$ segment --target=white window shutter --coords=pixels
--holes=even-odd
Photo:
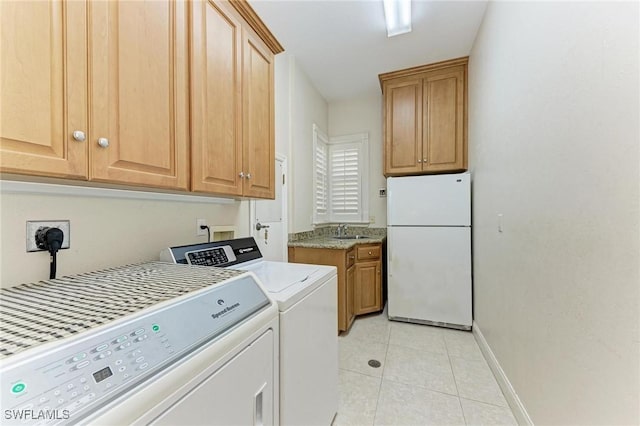
[[[329,221],[329,149],[327,136],[314,124],[313,131],[314,152],[313,167],[313,183],[314,223],[325,223]]]
[[[366,133],[336,137],[329,140],[323,132],[314,124],[313,131],[313,218],[314,224],[343,222],[354,223],[368,223],[368,134]]]
[[[331,172],[330,188],[331,196],[331,218],[338,221],[360,221],[360,217],[362,197],[361,190],[362,186],[361,182],[362,174],[360,168],[361,157],[359,147],[352,144],[338,144],[330,146]]]

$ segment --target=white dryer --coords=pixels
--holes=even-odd
[[[336,267],[268,261],[264,261],[254,238],[244,238],[196,245],[175,247],[164,250],[161,254],[161,260],[182,263],[215,266],[250,271],[257,276],[269,293],[270,297],[277,302],[280,313],[280,421],[282,425],[330,425],[337,411],[338,405],[338,353],[337,318],[337,272]]]
[[[5,325],[0,332],[0,385],[4,424],[30,425],[85,424],[108,425],[145,424],[279,425],[278,356],[278,309],[251,273],[209,268],[195,268],[158,262],[151,262],[19,286],[0,293],[0,318]]]

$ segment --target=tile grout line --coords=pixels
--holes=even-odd
[[[374,415],[373,426],[375,425],[378,413],[378,409],[380,404],[382,386],[384,379],[384,371],[386,367],[388,359],[388,353],[390,344],[390,340],[392,329],[391,323],[389,324],[389,334],[387,339],[385,356],[381,374],[381,379],[378,391],[378,397],[376,403],[375,411]],[[390,319],[389,321],[387,317],[387,321],[390,323]]]
[[[451,359],[451,356],[449,352],[449,348],[448,348],[446,336],[443,333],[443,339],[447,356],[449,363],[450,368],[454,379],[454,384],[456,388],[457,397],[465,426],[466,425],[468,424],[461,401],[461,398],[456,378]]]
[[[465,397],[459,397],[459,399],[465,399],[465,400],[474,402],[482,404],[491,406],[492,407],[508,409],[513,415],[511,408],[507,405],[503,406],[504,405],[498,405],[491,403],[474,399],[473,398]]]

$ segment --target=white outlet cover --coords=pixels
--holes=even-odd
[[[29,252],[45,251],[45,250],[38,248],[35,241],[35,235],[38,229],[42,227],[47,227],[58,228],[62,230],[64,235],[61,249],[66,249],[70,248],[70,220],[53,220],[51,221],[26,221],[26,251]]]
[[[207,230],[205,229],[200,229],[200,227],[201,225],[206,226],[208,225],[206,219],[196,219],[196,236],[207,236]]]

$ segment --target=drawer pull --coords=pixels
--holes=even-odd
[[[367,253],[370,255],[372,255],[372,252],[370,251]]]

